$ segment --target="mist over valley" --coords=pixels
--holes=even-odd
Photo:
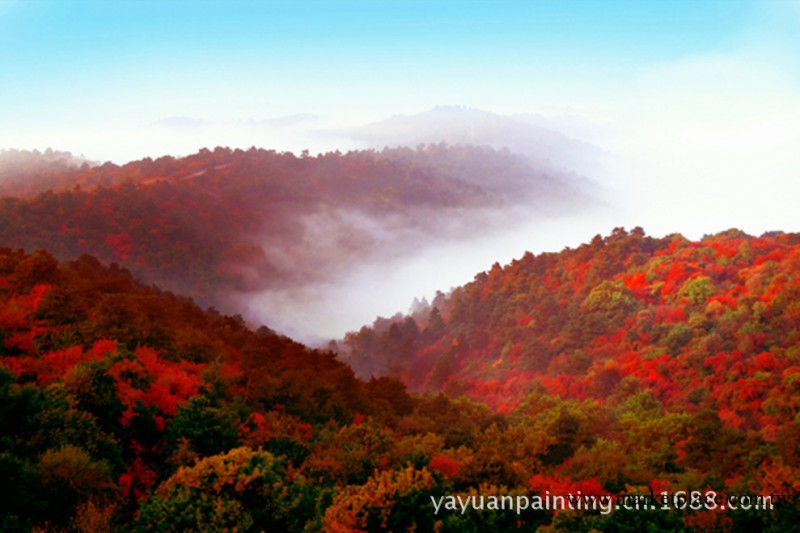
[[[599,185],[569,169],[571,155],[591,147],[537,127],[523,154],[493,143],[464,144],[463,128],[451,128],[436,142],[394,147],[312,155],[256,149],[205,149],[187,157],[148,158],[123,164],[93,164],[37,152],[4,151],[0,157],[0,183],[9,198],[0,209],[4,242],[27,249],[46,248],[66,260],[88,253],[130,269],[141,280],[194,297],[199,303],[242,314],[246,319],[308,342],[323,342],[369,322],[376,316],[406,309],[413,298],[428,296],[461,283],[494,261],[521,253],[531,244],[557,246],[559,237],[535,235],[555,228],[553,222],[601,213],[605,207]],[[417,125],[406,130],[426,131],[430,113],[417,116]],[[493,114],[453,110],[446,113],[492,119]],[[494,136],[510,121],[494,117]],[[514,124],[515,132],[528,126]],[[462,127],[478,131],[467,122]]]

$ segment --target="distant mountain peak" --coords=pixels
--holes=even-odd
[[[536,166],[580,175],[591,179],[605,155],[601,149],[593,145],[537,123],[529,116],[506,116],[466,106],[439,105],[426,111],[410,115],[396,115],[384,120],[339,132],[345,137],[362,142],[373,148],[381,148],[385,146],[413,146],[436,143],[484,145],[497,149],[505,149],[525,156]]]

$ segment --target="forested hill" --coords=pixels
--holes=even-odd
[[[78,183],[76,176],[85,173],[90,167],[90,163],[82,158],[74,156],[70,153],[48,149],[43,152],[20,150],[0,150],[0,196],[10,195],[15,196],[28,196],[49,190],[57,190],[74,187]]]
[[[181,510],[161,508],[153,490],[183,466],[214,455],[222,466],[222,455],[238,449],[235,460],[272,460],[271,450],[281,460],[261,467],[280,477],[310,455],[312,435],[325,426],[334,433],[357,417],[371,416],[382,424],[390,423],[400,414],[409,414],[415,405],[400,383],[390,380],[361,381],[329,352],[314,351],[263,328],[252,332],[240,319],[200,309],[187,299],[136,282],[127,270],[105,267],[89,255],[61,265],[46,251],[29,254],[0,247],[0,531],[30,531],[32,526],[59,531],[110,531],[134,523],[140,504],[150,497],[153,509],[141,516],[137,527],[147,531],[156,525],[171,530],[212,528],[215,503],[203,499],[194,509],[210,521],[182,523]],[[336,477],[327,477],[324,455],[317,451],[319,465],[307,467],[327,480],[317,489],[296,479],[292,495],[286,495],[286,516],[275,515],[266,500],[236,514],[240,529],[255,512],[260,527],[301,530],[303,523],[322,519],[316,498],[330,493]],[[237,497],[265,497],[254,491]],[[218,493],[214,502],[231,503]],[[162,513],[175,513],[165,523]],[[255,448],[266,450],[253,459]],[[291,502],[305,490],[303,500]]]
[[[618,232],[581,250],[528,258],[488,274],[444,300],[419,337],[427,342],[416,359],[453,360],[442,384],[450,395],[457,387],[508,409],[508,392],[527,391],[519,407],[504,415],[465,398],[409,395],[401,381],[387,377],[362,381],[330,352],[310,350],[264,328],[252,332],[237,318],[199,309],[188,300],[136,282],[128,271],[87,256],[61,264],[50,255],[0,249],[0,530],[7,531],[373,531],[533,531],[544,525],[551,531],[729,530],[788,531],[797,521],[798,507],[783,499],[773,509],[670,511],[671,506],[629,511],[486,511],[434,510],[431,501],[451,497],[590,494],[654,494],[712,490],[721,495],[797,495],[800,476],[798,405],[796,237],[783,236],[755,239],[729,233],[700,246],[678,238],[658,240]],[[546,316],[523,301],[510,322],[484,308],[469,317],[469,305],[514,298],[503,290],[514,285],[553,293]],[[504,328],[540,351],[547,344],[555,354],[533,357],[513,340],[490,343]],[[718,257],[696,276],[689,258],[709,258]],[[585,270],[568,277],[560,263],[574,267],[589,261]],[[467,326],[485,312],[483,334]],[[569,301],[577,297],[581,312],[570,316]],[[572,329],[557,322],[583,314]],[[478,367],[487,373],[487,382],[474,379]],[[726,268],[743,274],[728,281]],[[548,341],[543,331],[563,331]]]
[[[588,196],[565,177],[531,165],[525,157],[484,147],[450,146],[440,144],[421,147],[324,154],[315,157],[255,149],[246,151],[217,148],[181,158],[144,159],[123,165],[74,165],[68,154],[7,152],[0,171],[0,237],[0,244],[32,250],[47,249],[60,259],[69,261],[84,253],[127,267],[141,280],[218,305],[224,293],[327,280],[345,264],[362,263],[374,255],[383,259],[399,256],[423,244],[465,237],[475,231],[481,213],[504,211],[521,204],[544,213],[557,213],[584,208]]]
[[[638,391],[650,391],[670,410],[689,413],[712,408],[727,426],[772,434],[797,417],[800,369],[800,235],[777,233],[756,238],[732,230],[692,242],[676,234],[656,240],[637,228],[630,232],[618,228],[608,237],[595,237],[591,243],[557,253],[529,254],[504,267],[497,265],[447,296],[440,294],[427,309],[419,309],[414,316],[377,320],[373,327],[349,334],[339,347],[342,357],[363,375],[399,374],[412,390],[444,391],[453,396],[465,394],[507,412],[520,404],[533,391],[557,397],[616,404]]]

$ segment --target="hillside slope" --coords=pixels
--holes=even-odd
[[[800,373],[800,235],[778,233],[755,238],[734,230],[691,242],[678,235],[654,240],[637,228],[630,232],[618,228],[609,236],[561,253],[528,254],[504,267],[497,265],[447,296],[439,295],[430,308],[419,310],[414,316],[378,320],[373,327],[349,334],[341,347],[342,357],[363,375],[399,374],[413,390],[445,391],[452,395],[464,394],[506,411],[518,406],[531,391],[539,390],[556,397],[614,402],[638,390],[652,391],[667,408],[692,412],[707,408],[717,410],[722,420],[732,427],[770,432],[793,421],[797,414],[797,383]]]
[[[310,350],[264,328],[252,332],[237,318],[201,310],[186,299],[140,284],[124,268],[103,266],[89,255],[61,265],[50,255],[0,249],[0,527],[4,531],[56,530],[79,531],[273,530],[286,531],[531,531],[546,525],[550,531],[693,530],[790,530],[800,513],[792,499],[776,499],[774,509],[680,511],[680,500],[648,510],[579,511],[548,508],[483,512],[446,506],[437,513],[432,503],[479,494],[495,498],[581,494],[669,494],[682,490],[729,495],[797,495],[800,466],[796,444],[798,436],[795,351],[780,351],[768,334],[760,340],[731,334],[732,342],[763,342],[731,364],[721,356],[709,362],[721,365],[709,379],[732,384],[689,399],[688,405],[660,385],[670,376],[657,367],[645,367],[618,382],[589,373],[590,383],[606,383],[614,391],[603,401],[598,390],[546,390],[560,381],[533,377],[525,400],[507,415],[465,398],[407,394],[402,382],[389,378],[360,380],[330,352]],[[782,254],[760,264],[762,288],[776,288],[765,273],[795,256],[785,243]],[[458,314],[455,304],[427,326],[432,340],[437,326],[447,329]],[[751,409],[757,416],[740,424],[723,409]],[[569,384],[576,374],[565,358],[557,363]],[[616,234],[610,240],[643,244],[646,238]],[[781,299],[768,290],[752,306],[771,299],[773,312]],[[598,343],[613,372],[612,345]],[[759,404],[739,406],[741,384],[747,401]],[[650,365],[670,365],[661,356]],[[586,357],[572,360],[586,367]]]
[[[91,166],[88,161],[66,152],[54,151],[48,148],[45,152],[20,150],[0,150],[0,196],[31,196],[49,190],[59,190],[73,187],[76,183],[75,175],[87,171]]]
[[[204,312],[187,299],[137,282],[129,272],[114,265],[108,269],[88,255],[61,265],[50,254],[41,251],[31,254],[0,247],[0,495],[0,527],[3,531],[30,530],[30,526],[93,530],[92,520],[121,524],[133,521],[140,503],[181,466],[245,446],[257,447],[300,460],[307,454],[313,427],[337,427],[369,414],[384,423],[409,410],[411,401],[399,383],[388,380],[363,382],[329,352],[314,351],[263,328],[252,332],[239,317],[224,316],[212,310]],[[297,510],[312,520],[314,498]]]

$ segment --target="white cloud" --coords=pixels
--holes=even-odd
[[[610,130],[605,133],[605,139],[595,141],[616,155],[616,163],[606,179],[618,189],[645,228],[655,232],[681,231],[692,237],[735,226],[756,234],[771,229],[800,230],[794,200],[800,193],[800,85],[792,64],[781,55],[774,56],[766,51],[746,49],[725,54],[706,54],[652,67],[641,74],[613,106]]]

